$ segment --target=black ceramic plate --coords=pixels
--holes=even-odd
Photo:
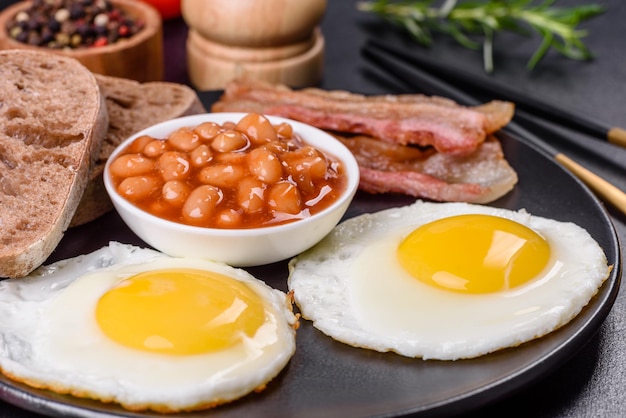
[[[403,415],[407,414],[450,415],[493,402],[549,373],[579,350],[595,333],[608,313],[618,292],[620,273],[620,253],[617,236],[608,214],[589,191],[548,157],[504,132],[501,137],[507,159],[519,174],[519,183],[513,191],[491,205],[513,209],[524,208],[533,214],[564,221],[572,221],[587,229],[605,250],[608,260],[614,267],[610,276],[594,299],[572,322],[548,336],[513,349],[508,349],[475,359],[449,362],[408,359],[392,353],[380,353],[351,347],[334,341],[313,328],[308,321],[303,321],[298,332],[296,354],[283,372],[261,393],[255,393],[233,403],[208,411],[183,414],[187,417],[293,416],[301,417],[338,416],[346,417]],[[25,409],[47,415],[70,417],[151,417],[160,415],[149,413],[132,413],[115,406],[34,389],[0,377],[0,398]],[[100,248],[112,240],[135,244],[142,244],[125,226],[115,213],[110,214],[85,226],[69,231],[50,261],[70,257]],[[352,216],[410,203],[414,199],[393,195],[370,195],[358,193],[346,216]],[[252,273],[274,287],[286,290],[287,266],[285,262],[249,269]]]

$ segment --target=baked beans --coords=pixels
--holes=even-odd
[[[133,204],[159,217],[184,224],[218,228],[254,228],[286,223],[308,217],[329,206],[345,189],[347,181],[344,175],[344,169],[338,160],[305,143],[287,122],[274,125],[264,115],[250,113],[237,122],[226,122],[221,125],[208,121],[195,127],[180,128],[166,138],[138,137],[110,165],[111,178],[119,193]]]

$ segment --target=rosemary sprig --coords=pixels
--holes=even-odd
[[[528,36],[534,29],[542,38],[542,42],[529,60],[526,68],[532,70],[551,48],[569,58],[580,60],[592,59],[592,53],[581,40],[589,33],[578,28],[579,23],[604,12],[604,7],[594,4],[558,8],[553,6],[556,0],[545,0],[539,3],[528,0],[495,0],[459,2],[455,0],[440,1],[441,5],[437,7],[434,0],[374,0],[357,3],[358,10],[373,13],[405,29],[420,43],[426,46],[431,45],[433,32],[443,33],[451,36],[459,43],[468,48],[477,49],[482,46],[484,67],[487,72],[493,72],[493,62],[492,47],[495,34],[504,30]],[[473,39],[482,36],[482,42],[478,42]]]

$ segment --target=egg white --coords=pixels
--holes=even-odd
[[[0,369],[9,376],[37,387],[49,388],[59,392],[116,402],[131,410],[153,409],[164,412],[199,409],[233,400],[265,385],[283,369],[295,351],[295,325],[297,321],[285,294],[268,286],[243,270],[205,260],[172,258],[155,251],[113,242],[96,252],[42,267],[29,277],[0,282]],[[125,347],[107,338],[97,325],[93,312],[99,297],[121,279],[146,270],[178,267],[195,268],[215,271],[244,282],[266,302],[266,320],[255,335],[228,349],[211,353],[183,356],[157,354]]]
[[[314,326],[332,338],[350,345],[381,351],[393,351],[405,356],[428,359],[451,360],[476,357],[507,347],[513,347],[546,334],[564,325],[577,315],[596,293],[609,274],[610,269],[603,251],[587,231],[577,225],[534,216],[523,211],[515,211],[462,203],[432,203],[419,201],[411,205],[359,216],[348,220],[339,225],[318,245],[291,260],[288,284],[303,317],[312,321]],[[396,249],[401,240],[419,226],[441,218],[462,214],[489,214],[513,220],[536,231],[550,243],[552,259],[540,277],[514,289],[487,294],[462,294],[432,287],[412,277],[396,262]]]

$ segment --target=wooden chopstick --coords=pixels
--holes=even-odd
[[[363,49],[362,54],[373,63],[407,84],[421,91],[425,89],[430,93],[448,97],[463,105],[472,106],[480,104],[477,99],[446,82],[424,71],[388,52],[378,49]],[[551,157],[583,182],[603,200],[609,203],[626,216],[626,193],[599,176],[585,168],[554,148],[547,144],[517,123],[511,122],[505,127],[521,139],[533,145],[544,153]]]
[[[431,60],[412,54],[396,45],[376,39],[371,39],[366,42],[364,50],[383,50],[399,57],[413,64],[452,82],[466,85],[477,91],[481,91],[488,94],[495,99],[506,100],[516,103],[516,109],[522,109],[530,113],[542,116],[562,125],[584,133],[596,139],[601,139],[622,147],[626,147],[626,129],[619,127],[614,127],[599,121],[588,116],[570,109],[537,99],[511,87],[493,80],[481,78],[471,73],[455,68],[453,69]]]

